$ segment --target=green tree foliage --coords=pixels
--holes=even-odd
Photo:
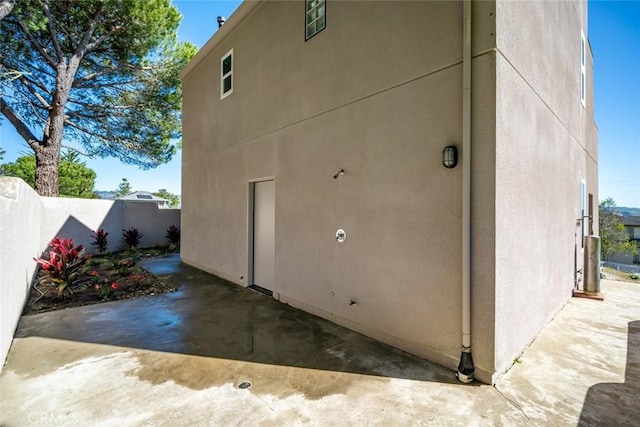
[[[179,197],[176,195],[167,191],[166,189],[159,189],[157,192],[151,193],[155,196],[163,198],[168,200],[168,207],[170,208],[174,208],[178,206],[180,202]]]
[[[15,2],[11,11],[0,23],[0,73],[14,76],[0,80],[0,110],[36,155],[35,189],[40,195],[58,196],[58,167],[63,140],[78,144],[90,155],[103,157],[113,156],[127,163],[149,168],[169,161],[179,146],[181,93],[178,73],[197,51],[191,43],[177,43],[177,30],[181,17],[177,8],[168,0],[40,0]]]
[[[69,151],[62,155],[61,161],[59,165],[59,183],[60,195],[65,197],[88,198],[97,198],[94,186],[95,186],[96,174],[93,170],[87,167],[85,163],[80,161],[77,153]],[[36,160],[34,155],[25,154],[17,158],[15,162],[2,165],[6,176],[12,176],[20,178],[33,188],[36,168]]]
[[[35,158],[33,155],[25,154],[17,158],[14,163],[8,163],[1,165],[5,175],[20,178],[32,187],[34,186],[35,166]]]
[[[615,213],[616,204],[613,198],[610,197],[600,202],[599,207],[599,226],[601,242],[601,255],[603,260],[607,260],[609,256],[618,253],[637,253],[637,247],[635,242],[631,241],[629,233],[625,229],[624,225],[620,222],[620,216]]]
[[[94,171],[87,167],[85,163],[79,161],[77,155],[65,153],[60,164],[60,195],[67,197],[90,198],[97,198],[94,188],[96,176]],[[29,185],[33,188],[36,165],[35,156],[26,154],[17,158],[15,162],[2,165],[5,175],[21,178]]]
[[[114,198],[117,198],[125,196],[132,193],[133,191],[127,178],[122,178],[122,180],[117,189],[113,191],[114,195]]]

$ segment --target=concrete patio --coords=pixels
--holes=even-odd
[[[64,424],[104,426],[137,425],[439,425],[640,425],[640,285],[603,280],[604,302],[572,298],[495,387],[480,384],[462,385],[455,380],[453,372],[180,263],[176,256],[147,260],[143,265],[151,272],[181,286],[176,293],[51,312],[22,318],[0,379],[0,426]]]

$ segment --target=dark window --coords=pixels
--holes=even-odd
[[[227,96],[233,92],[233,50],[230,50],[226,55],[222,57],[221,62],[221,100]]]
[[[306,18],[305,22],[306,26],[305,32],[306,41],[325,28],[326,24],[325,12],[326,10],[325,0],[306,0]]]

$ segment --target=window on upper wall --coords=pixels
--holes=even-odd
[[[306,6],[306,16],[305,21],[306,25],[305,30],[305,40],[308,40],[326,27],[326,20],[325,15],[326,9],[325,0],[305,0]]]
[[[586,71],[585,73],[586,67],[586,41],[585,37],[584,32],[581,31],[581,35],[580,62],[580,97],[583,108],[586,104],[585,102],[586,96]]]
[[[233,49],[226,54],[221,58],[221,99],[223,99],[229,95],[233,92]]]

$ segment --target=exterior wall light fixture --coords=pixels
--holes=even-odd
[[[456,146],[446,146],[443,150],[443,161],[442,159],[443,165],[447,168],[453,168],[457,165],[458,159],[458,154]]]

